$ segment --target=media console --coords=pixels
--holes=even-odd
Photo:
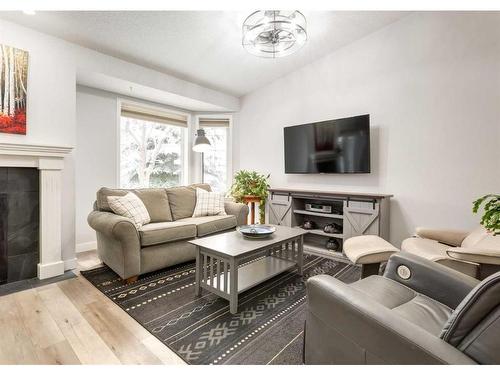
[[[326,191],[279,188],[269,188],[268,211],[269,224],[294,227],[303,226],[304,222],[316,225],[306,233],[304,240],[304,251],[321,256],[339,260],[346,260],[342,248],[343,241],[351,237],[366,234],[375,234],[389,241],[390,199],[392,195],[386,194],[334,191],[324,190]],[[332,206],[332,213],[321,212],[306,210],[306,204]],[[324,232],[324,226],[335,223],[336,228],[342,227],[342,231],[333,232]],[[337,241],[337,250],[329,250],[326,245],[331,238],[329,248],[335,245],[332,241]]]

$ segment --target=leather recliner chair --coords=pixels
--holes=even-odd
[[[406,239],[402,242],[401,249],[404,252],[409,252],[449,267],[473,277],[481,280],[493,273],[500,271],[500,236],[495,236],[482,227],[477,228],[471,232],[448,229],[421,228],[416,228],[416,237]]]
[[[447,267],[415,255],[401,252],[391,256],[383,276],[371,276],[350,284],[346,284],[328,275],[312,276],[307,283],[308,306],[304,342],[304,363],[309,364],[500,364],[500,272],[492,275],[482,282]]]

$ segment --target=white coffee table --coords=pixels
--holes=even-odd
[[[200,297],[202,288],[228,300],[230,304],[230,312],[233,314],[237,313],[239,294],[283,272],[296,268],[298,273],[302,276],[303,254],[303,236],[306,231],[299,228],[277,226],[275,233],[264,239],[249,239],[244,237],[238,231],[228,232],[212,236],[189,241],[196,246],[196,295]],[[240,267],[238,266],[249,260],[256,258],[261,252],[263,257]]]

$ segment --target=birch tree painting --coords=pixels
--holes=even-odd
[[[28,52],[12,47],[4,45],[0,45],[0,132],[18,134],[26,134],[26,112],[27,90],[28,60]]]

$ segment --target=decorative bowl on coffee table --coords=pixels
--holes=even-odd
[[[274,226],[262,224],[255,224],[251,225],[244,225],[238,228],[238,230],[243,236],[247,238],[258,239],[265,238],[273,234],[277,230]]]

